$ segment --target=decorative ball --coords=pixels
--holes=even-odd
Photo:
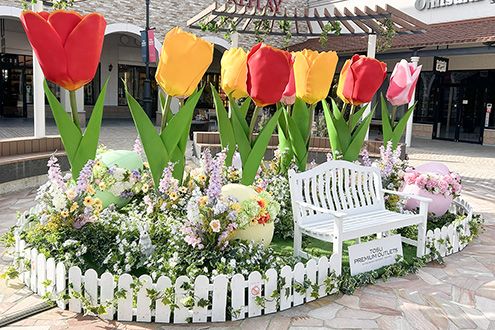
[[[403,189],[403,192],[418,196],[431,198],[432,202],[428,204],[428,212],[433,213],[435,217],[443,216],[448,211],[453,199],[453,195],[435,194],[427,191],[414,184],[408,184],[406,183]],[[447,166],[441,163],[435,162],[420,165],[414,169],[419,174],[431,174],[446,175],[450,173],[450,172]],[[405,209],[409,210],[413,210],[419,207],[420,202],[416,200],[410,199],[406,202]]]
[[[117,150],[103,153],[99,155],[98,159],[107,167],[114,165],[120,168],[124,168],[128,170],[132,170],[136,169],[143,170],[143,162],[140,156],[136,152],[125,150]],[[121,200],[120,196],[116,196],[111,193],[106,189],[102,191],[100,189],[94,196],[98,198],[102,201],[103,208],[113,203],[116,207],[120,208],[126,205],[130,200],[130,198],[122,199]]]

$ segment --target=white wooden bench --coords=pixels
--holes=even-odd
[[[376,167],[365,167],[347,161],[337,160],[327,162],[305,172],[297,173],[293,170],[289,170],[289,179],[294,219],[294,255],[310,259],[310,255],[302,251],[301,244],[303,234],[325,241],[333,242],[333,254],[338,254],[340,265],[336,272],[339,276],[341,272],[342,256],[342,243],[347,240],[354,239],[358,242],[360,237],[376,234],[379,237],[391,230],[417,224],[418,228],[418,241],[402,238],[403,242],[417,246],[417,257],[424,256],[428,204],[431,199],[383,189],[381,181],[380,170]],[[384,193],[396,194],[405,197],[414,198],[420,201],[420,214],[402,214],[386,210],[384,203]]]

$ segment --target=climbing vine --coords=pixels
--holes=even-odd
[[[385,18],[383,23],[380,24],[379,29],[377,44],[377,52],[384,52],[389,49],[392,45],[393,40],[395,33],[394,23],[389,19]]]
[[[53,9],[64,9],[64,10],[68,7],[72,7],[74,3],[74,0],[49,0],[53,5],[52,4]],[[21,6],[22,4],[24,10],[28,10],[28,5],[32,5],[36,4],[38,0],[30,0],[32,1],[25,0],[21,0]]]

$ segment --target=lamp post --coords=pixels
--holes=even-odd
[[[146,0],[146,25],[145,29],[146,41],[146,63],[145,61],[146,73],[144,83],[143,104],[145,112],[150,119],[152,114],[151,109],[152,100],[151,95],[151,86],[149,66],[149,42],[148,31],[150,30],[149,25],[149,5],[150,1]]]

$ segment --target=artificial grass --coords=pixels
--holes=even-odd
[[[307,236],[303,236],[302,246],[304,251],[317,258],[324,256],[330,258],[333,248],[332,243],[323,241]],[[289,238],[285,239],[277,236],[274,236],[272,241],[270,247],[274,249],[275,254],[279,255],[288,256],[293,254],[293,240]],[[402,243],[403,251],[403,257],[408,263],[412,263],[414,257],[416,257],[416,248],[417,247]],[[343,269],[349,269],[348,246],[355,244],[355,240],[348,240],[343,243],[343,248],[342,265]],[[377,270],[379,276],[383,272],[382,268]]]

